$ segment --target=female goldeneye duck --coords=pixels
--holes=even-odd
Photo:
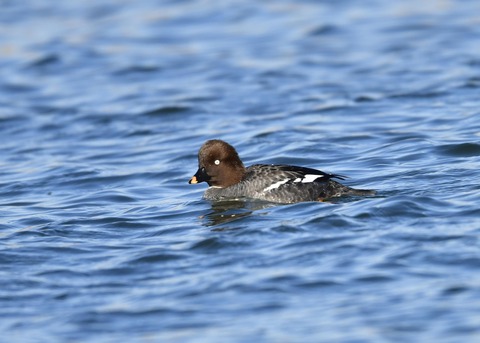
[[[207,182],[209,187],[204,194],[204,198],[208,200],[234,199],[241,198],[250,198],[279,203],[293,203],[305,201],[322,201],[329,198],[347,195],[362,196],[374,195],[376,191],[354,189],[341,184],[333,178],[344,180],[342,175],[330,174],[317,170],[303,167],[284,165],[272,165],[258,164],[245,168],[236,151],[231,145],[221,140],[209,140],[203,144],[198,153],[198,170],[188,183],[192,184]]]

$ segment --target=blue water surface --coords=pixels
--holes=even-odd
[[[175,1],[85,0],[0,1],[0,319],[1,340],[19,342],[479,342],[480,333],[480,2],[473,0],[384,1],[238,0],[182,0]],[[377,196],[285,205],[260,204],[253,201],[212,203],[201,199],[206,186],[186,184],[197,168],[197,151],[203,142],[216,137],[234,144],[246,165],[257,163],[283,163],[300,165],[349,176],[345,183],[351,187],[377,189]]]

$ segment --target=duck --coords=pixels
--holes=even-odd
[[[246,168],[234,147],[225,141],[218,139],[213,139],[205,142],[198,151],[198,169],[188,183],[193,184],[205,182],[209,185],[202,198],[210,201],[252,199],[275,203],[287,204],[312,201],[325,201],[332,198],[347,196],[372,196],[376,194],[375,190],[357,189],[346,186],[335,180],[345,180],[345,176],[327,173],[319,170],[306,167],[280,164],[254,164]]]

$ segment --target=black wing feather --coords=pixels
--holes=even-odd
[[[337,174],[332,174],[326,173],[322,171],[311,168],[295,166],[287,165],[277,165],[276,167],[286,172],[291,172],[298,176],[298,177],[302,177],[308,174],[317,175],[321,175],[325,178],[320,179],[319,181],[323,182],[329,180],[327,179],[336,178],[341,180],[345,180],[346,176],[341,175]]]

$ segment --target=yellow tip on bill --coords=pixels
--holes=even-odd
[[[190,179],[189,184],[197,184],[198,182],[196,176],[194,176]]]

